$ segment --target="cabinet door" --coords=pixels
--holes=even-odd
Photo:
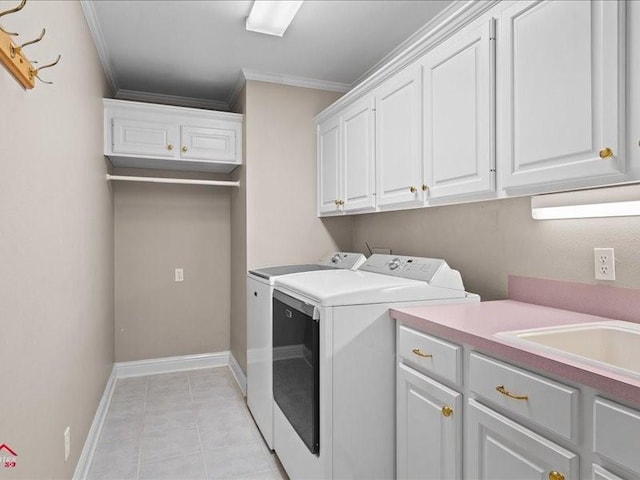
[[[374,154],[375,148],[374,139],[375,135],[374,126],[374,97],[372,96],[357,102],[342,114],[343,161],[342,168],[344,211],[375,207],[375,159]]]
[[[178,126],[174,124],[141,120],[118,118],[112,118],[112,150],[114,154],[143,155],[158,157],[177,158],[179,147],[178,143],[179,137]]]
[[[337,116],[318,126],[317,147],[318,157],[318,205],[319,213],[326,213],[340,211],[340,164],[341,160],[340,155],[340,118]]]
[[[625,167],[620,136],[623,132],[621,119],[623,115],[621,59],[624,53],[621,23],[624,2],[575,0],[571,1],[519,1],[504,10],[499,19],[497,71],[499,89],[498,98],[498,168],[505,188],[560,183],[570,187],[576,181],[610,176],[612,180],[622,180]],[[606,148],[611,149],[612,155],[608,158]]]
[[[463,30],[427,54],[421,63],[423,67],[424,153],[424,184],[429,187],[428,196],[433,199],[455,195],[475,194],[495,190],[494,127],[494,97],[495,92],[493,22],[483,20],[481,25],[475,24]]]
[[[467,454],[465,469],[465,478],[489,480],[547,480],[551,472],[559,472],[567,480],[579,480],[579,457],[573,453],[497,413],[470,398],[466,415],[468,429],[466,438],[469,444],[465,446]]]
[[[400,363],[397,372],[397,479],[421,479],[444,480],[461,479],[462,431],[462,395]]]
[[[592,480],[623,480],[622,478],[612,473],[598,465],[594,464],[592,466]]]
[[[218,128],[185,126],[181,126],[181,158],[185,159],[233,162],[237,161],[236,150],[236,131],[231,128]]]
[[[421,68],[419,64],[415,64],[398,73],[376,90],[376,160],[377,186],[376,193],[378,206],[422,203],[423,195],[421,188],[422,173],[421,140]]]
[[[273,403],[272,380],[272,306],[271,289],[269,285],[248,277],[247,284],[247,404],[269,448],[273,448]]]

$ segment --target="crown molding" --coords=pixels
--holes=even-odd
[[[119,89],[115,95],[115,98],[121,100],[127,100],[185,107],[227,111],[229,110],[229,104],[223,101],[203,99],[199,98],[170,95],[146,92],[131,90]]]
[[[293,76],[267,72],[261,72],[242,68],[242,74],[245,80],[249,80],[280,84],[305,88],[315,89],[345,93],[351,89],[351,85],[343,83],[328,81]]]
[[[354,83],[354,87],[345,95],[315,117],[316,122],[321,122],[350,103],[366,95],[386,80],[410,64],[463,27],[479,17],[495,5],[500,0],[485,0],[481,1],[469,0],[456,0],[371,68]]]
[[[101,63],[108,82],[113,93],[118,92],[119,88],[118,81],[112,68],[112,64],[110,55],[102,34],[100,26],[94,6],[93,1],[89,0],[81,0],[80,3],[98,54]]]

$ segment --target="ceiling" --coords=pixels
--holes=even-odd
[[[396,1],[370,0],[308,0],[304,2],[283,38],[246,31],[244,25],[253,1],[135,1],[100,0],[83,2],[83,7],[109,81],[119,98],[143,99],[164,98],[164,103],[226,108],[244,79],[262,79],[340,91],[346,91],[390,53],[451,3],[447,0]]]

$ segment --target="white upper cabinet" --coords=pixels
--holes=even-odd
[[[343,191],[342,198],[344,211],[375,208],[375,156],[374,130],[375,120],[374,101],[373,97],[366,97],[353,105],[342,114],[343,161],[342,166]]]
[[[326,213],[341,211],[340,186],[340,171],[341,167],[340,148],[340,121],[339,117],[334,117],[318,127],[317,145],[318,151],[318,207],[319,213]]]
[[[138,120],[120,117],[113,117],[112,122],[112,153],[117,154],[127,154],[156,156],[164,158],[178,158],[179,127],[175,124]]]
[[[217,128],[212,127],[190,126],[181,126],[181,156],[186,159],[205,160],[213,160],[231,162],[235,161],[236,157],[236,130],[231,127],[226,127],[220,124]]]
[[[228,173],[242,163],[242,126],[243,116],[238,114],[117,100],[104,99],[104,152],[115,166],[122,167],[202,171]]]
[[[421,188],[422,172],[421,137],[421,94],[422,90],[421,79],[421,68],[419,64],[413,64],[386,81],[375,91],[376,113],[376,137],[377,205],[381,207],[393,205],[422,203],[424,194]]]
[[[622,25],[624,2],[575,0],[569,1],[517,1],[503,10],[499,17],[497,41],[498,123],[498,165],[501,170],[502,186],[507,189],[537,185],[539,191],[553,189],[553,185],[568,187],[582,184],[573,182],[591,178],[602,184],[608,176],[611,182],[622,180],[625,167],[621,137],[623,133],[623,69],[621,63],[624,42]]]
[[[428,186],[428,200],[457,195],[478,194],[495,190],[494,126],[495,63],[494,48],[494,21],[484,20],[471,24],[426,54],[421,62],[423,68],[424,154],[424,185]]]

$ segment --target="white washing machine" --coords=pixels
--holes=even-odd
[[[313,264],[275,266],[250,270],[247,277],[247,404],[269,448],[273,449],[273,406],[272,383],[272,295],[275,279],[283,276],[297,274],[302,272],[343,269],[350,270],[356,269],[367,259],[364,255],[353,253],[337,252]]]
[[[434,304],[481,301],[479,296],[465,292],[460,274],[449,267],[445,260],[373,254],[356,272],[318,271],[276,278],[273,296],[273,384],[274,406],[274,448],[291,479],[386,479],[395,478],[395,324],[388,314],[389,308]]]

